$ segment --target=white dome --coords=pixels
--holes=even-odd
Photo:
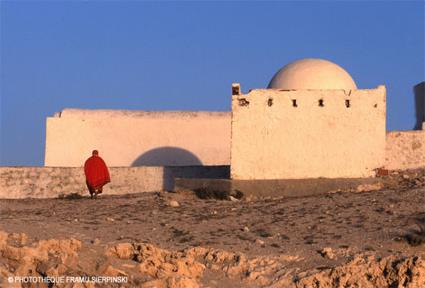
[[[346,90],[357,89],[356,84],[348,72],[338,65],[326,60],[320,59],[308,58],[306,59],[298,60],[288,64],[279,70],[272,78],[268,86],[269,89],[290,90],[322,89],[344,89]]]

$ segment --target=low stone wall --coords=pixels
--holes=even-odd
[[[391,170],[398,170],[413,169],[425,167],[425,130],[419,130],[417,131],[396,131],[388,132],[386,136],[386,147],[385,168]]]
[[[88,195],[84,175],[83,168],[56,167],[0,167],[0,198],[14,199],[27,198],[55,198],[61,195],[68,195],[74,193],[82,195]],[[114,167],[110,168],[111,182],[105,186],[104,193],[111,195],[146,192],[165,191],[163,190],[171,191],[174,187],[174,177],[195,178],[228,178],[229,172],[229,166],[197,166],[175,167]]]

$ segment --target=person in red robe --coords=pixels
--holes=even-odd
[[[86,182],[91,198],[96,198],[98,194],[102,193],[103,187],[106,184],[110,182],[110,177],[108,169],[104,161],[99,155],[98,150],[93,150],[91,157],[86,160],[84,166],[84,170],[86,178]]]

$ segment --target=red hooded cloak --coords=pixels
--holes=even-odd
[[[96,155],[94,155],[87,159],[84,165],[84,170],[86,178],[87,183],[91,188],[96,189],[101,187],[106,184],[110,182],[110,177],[108,169],[103,159]]]

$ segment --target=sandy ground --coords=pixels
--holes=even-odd
[[[417,256],[425,258],[425,247],[421,242],[413,243],[409,235],[419,234],[420,228],[425,222],[425,188],[421,176],[425,181],[425,171],[420,171],[418,179],[411,176],[398,175],[391,185],[380,191],[366,192],[341,192],[319,196],[302,198],[257,200],[250,202],[243,201],[201,200],[188,191],[180,194],[170,193],[144,193],[121,196],[101,195],[96,201],[89,198],[71,199],[46,199],[0,200],[0,229],[8,233],[26,233],[30,242],[53,238],[77,238],[85,245],[96,243],[111,245],[122,242],[150,243],[158,247],[175,251],[192,247],[210,247],[238,253],[243,253],[249,257],[285,255],[292,255],[303,259],[287,266],[295,265],[300,270],[332,268],[350,261],[355,255],[367,253],[380,257],[395,256],[406,257]],[[324,248],[330,248],[335,257],[325,257]],[[179,207],[173,207],[173,201],[178,201]]]

